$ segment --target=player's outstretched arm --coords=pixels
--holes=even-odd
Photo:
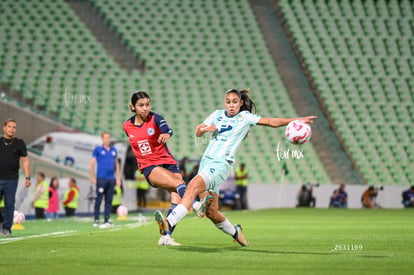
[[[306,116],[308,117],[290,118],[260,118],[258,122],[257,121],[257,125],[260,125],[267,126],[275,128],[283,126],[285,126],[290,122],[294,120],[298,120],[302,121],[306,123],[313,123],[313,120],[317,118],[317,116]]]
[[[196,127],[195,135],[198,137],[202,136],[204,133],[209,132],[214,132],[216,130],[216,126],[213,124],[209,126],[205,125],[207,124],[202,123]]]

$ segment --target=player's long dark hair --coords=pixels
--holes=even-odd
[[[248,111],[251,113],[255,113],[256,111],[255,103],[253,101],[250,97],[249,94],[251,92],[250,89],[240,89],[242,90],[231,89],[226,92],[226,94],[231,93],[235,93],[242,101],[243,99],[243,104],[240,109],[240,111]]]
[[[139,99],[146,98],[150,99],[150,96],[144,91],[136,91],[131,97],[131,102],[132,106],[135,106],[136,103]]]

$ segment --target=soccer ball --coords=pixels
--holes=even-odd
[[[25,216],[23,212],[16,210],[14,211],[13,222],[15,224],[22,224],[25,220]]]
[[[311,127],[306,123],[302,121],[297,120],[293,120],[295,121],[292,121],[286,126],[285,135],[288,141],[293,144],[299,145],[304,143],[308,141],[311,137]]]
[[[128,211],[127,207],[126,207],[122,205],[120,205],[117,209],[117,215],[120,216],[126,216],[128,215]]]

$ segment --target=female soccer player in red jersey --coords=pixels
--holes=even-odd
[[[172,130],[161,115],[151,111],[151,104],[149,95],[143,91],[139,91],[132,94],[130,105],[130,110],[136,114],[123,123],[123,129],[127,135],[137,161],[139,170],[143,173],[148,182],[154,187],[162,188],[170,192],[171,196],[171,204],[167,214],[171,213],[176,206],[180,203],[186,189],[186,185],[181,175],[178,164],[168,148],[166,142],[173,134]],[[170,236],[175,227],[169,228],[168,232],[160,227],[161,238],[158,243],[160,245],[179,245]],[[203,216],[206,210],[206,201],[194,205],[198,215]]]

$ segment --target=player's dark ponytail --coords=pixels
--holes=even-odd
[[[139,99],[146,98],[150,99],[150,96],[144,91],[138,91],[134,93],[131,97],[131,105],[134,106],[135,106],[136,103]]]
[[[240,99],[243,100],[243,104],[240,109],[240,111],[248,111],[251,113],[255,113],[256,111],[255,103],[253,101],[249,95],[249,93],[252,91],[249,89],[242,89],[240,90],[232,89],[228,91],[227,90],[226,94],[230,93],[234,93],[237,94]]]

